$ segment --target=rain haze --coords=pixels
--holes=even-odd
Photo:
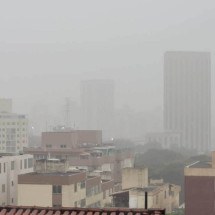
[[[51,0],[0,0],[0,180],[0,215],[136,215],[140,214],[175,215],[200,215],[215,214],[215,129],[215,0]]]
[[[65,110],[65,98],[70,98],[80,106],[80,85],[82,80],[95,79],[110,79],[114,80],[115,98],[115,108],[120,110],[123,106],[135,112],[141,112],[149,124],[145,132],[153,129],[157,130],[162,128],[163,98],[163,70],[164,52],[169,51],[206,51],[211,52],[212,62],[212,80],[214,80],[214,72],[213,68],[215,31],[214,27],[215,17],[215,2],[207,0],[164,0],[160,1],[144,0],[129,1],[125,0],[109,1],[94,0],[88,1],[60,1],[50,0],[44,1],[40,0],[34,1],[6,1],[0,0],[0,67],[1,75],[0,86],[1,98],[13,98],[13,111],[15,112],[27,114],[32,125],[39,132],[49,125],[56,125],[61,123]],[[148,116],[153,116],[150,120]]]

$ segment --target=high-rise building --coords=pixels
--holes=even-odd
[[[113,133],[113,129],[114,121],[113,123],[114,113],[114,84],[113,80],[105,79],[100,79],[96,80],[88,80],[82,81],[81,86],[81,97],[82,119],[82,127],[83,129],[96,130],[102,130],[103,136],[104,139],[108,139],[112,137]]]
[[[183,147],[194,149],[200,152],[208,151],[210,148],[211,110],[211,66],[210,53],[206,52],[183,52],[178,51],[174,52],[166,52],[164,58],[164,130],[180,132],[181,134],[181,143]]]

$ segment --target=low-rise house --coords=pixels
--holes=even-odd
[[[113,199],[113,206],[116,207],[140,208],[146,208],[144,209],[153,208],[165,208],[168,213],[172,212],[174,209],[179,207],[179,200],[180,186],[174,185],[175,184],[164,183],[163,180],[152,180],[148,184],[148,168],[124,168],[122,176],[123,176],[122,181],[122,190],[118,192],[112,193]]]
[[[32,206],[53,207],[101,207],[108,202],[110,204],[108,197],[103,198],[103,193],[110,189],[113,190],[114,181],[109,181],[103,182],[100,177],[88,177],[86,171],[71,171],[69,172],[61,172],[39,173],[35,173],[27,174],[19,176],[18,181],[18,205]],[[107,182],[108,186],[102,185]],[[43,193],[43,195],[40,194]]]

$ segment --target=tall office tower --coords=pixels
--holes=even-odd
[[[164,58],[164,130],[180,132],[181,134],[181,146],[196,150],[199,152],[204,152],[210,150],[211,109],[211,66],[210,53],[204,52],[166,52]]]
[[[97,130],[102,130],[103,137],[106,141],[107,140],[111,138],[113,134],[114,120],[114,84],[113,80],[105,79],[100,79],[96,80],[88,80],[82,81],[81,86],[81,97],[82,119],[82,129]]]

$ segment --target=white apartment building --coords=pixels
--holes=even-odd
[[[25,154],[26,155],[13,155],[15,156],[7,155],[1,155],[0,153],[0,206],[9,205],[17,205],[17,193],[18,175],[33,172],[33,157],[34,156]]]
[[[0,153],[18,153],[23,151],[23,147],[27,147],[28,145],[28,121],[25,115],[21,115],[12,113],[5,112],[1,112],[0,115]]]

